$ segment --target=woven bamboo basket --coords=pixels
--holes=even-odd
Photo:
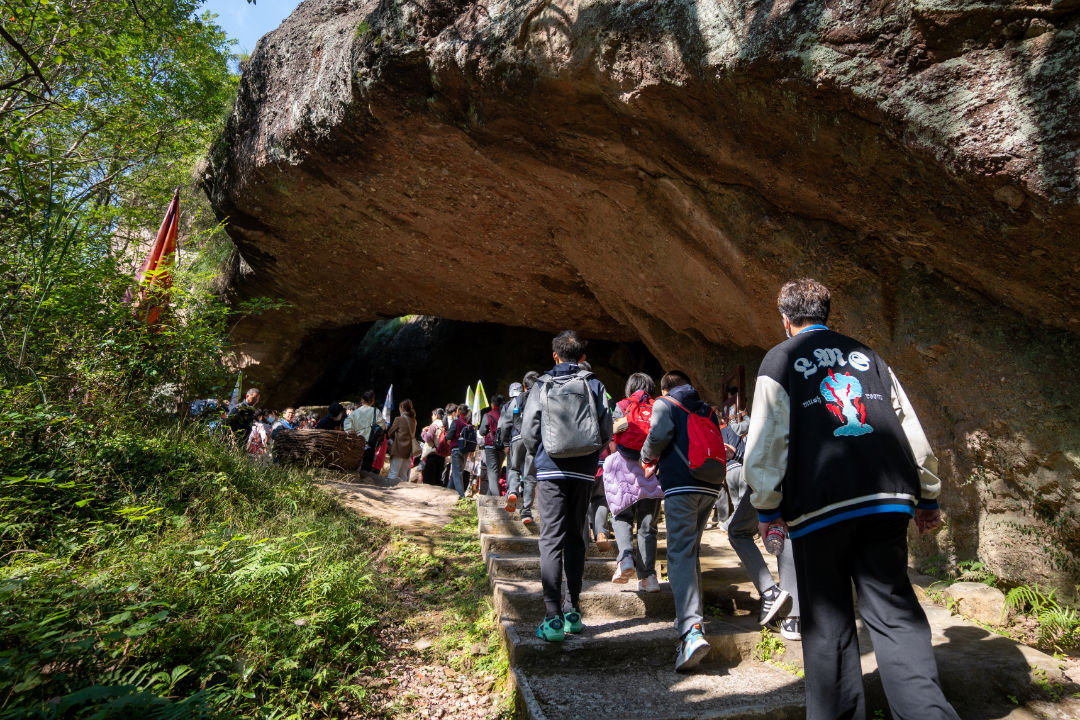
[[[360,467],[366,445],[365,439],[336,430],[299,429],[282,431],[275,437],[273,445],[273,454],[276,461],[284,465],[313,465],[352,472]]]

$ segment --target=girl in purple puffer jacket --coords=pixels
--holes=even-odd
[[[647,478],[640,464],[640,449],[648,433],[655,382],[645,373],[635,373],[628,379],[625,389],[626,397],[618,403],[613,413],[616,450],[603,461],[603,477],[605,493],[613,520],[612,525],[618,549],[618,564],[611,582],[622,584],[628,582],[632,572],[636,571],[639,591],[659,592],[660,588],[655,569],[657,538],[657,523],[663,493],[655,476]],[[633,546],[633,528],[637,523],[637,547]]]

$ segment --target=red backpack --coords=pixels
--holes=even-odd
[[[718,424],[711,421],[708,417],[715,417],[715,411],[710,408],[709,416],[704,416],[697,413],[691,412],[680,403],[669,396],[665,396],[661,399],[667,400],[688,413],[687,426],[689,457],[683,459],[689,466],[691,470],[697,470],[711,460],[718,462],[722,469],[726,464],[726,452],[724,439]]]
[[[625,418],[628,422],[628,427],[615,435],[615,440],[618,445],[631,450],[640,451],[648,435],[651,421],[653,400],[645,391],[641,390],[622,400],[617,404],[622,410]]]

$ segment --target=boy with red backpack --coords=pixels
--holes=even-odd
[[[635,570],[638,580],[638,591],[659,592],[660,588],[655,569],[657,538],[657,521],[663,492],[655,476],[647,477],[640,463],[640,451],[649,431],[656,383],[645,373],[634,373],[628,380],[625,387],[626,398],[618,402],[613,412],[615,452],[605,458],[603,466],[603,481],[618,551],[618,560],[612,583],[626,584]],[[633,529],[637,523],[637,549],[633,545]]]
[[[685,373],[672,369],[661,378],[661,397],[653,404],[650,429],[641,449],[641,462],[646,465],[656,463],[657,476],[664,493],[664,509],[667,532],[667,556],[669,580],[675,599],[680,644],[675,663],[675,670],[688,670],[698,665],[711,650],[702,630],[703,607],[698,559],[702,534],[715,503],[727,494],[725,479],[726,454],[718,416],[712,408],[702,401]]]

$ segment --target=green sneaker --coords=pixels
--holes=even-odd
[[[572,609],[572,610],[563,614],[565,632],[574,634],[581,633],[583,629],[583,625],[581,621],[581,612],[577,609]]]
[[[564,624],[562,617],[546,618],[538,628],[536,632],[537,637],[549,642],[562,642],[565,638]]]

